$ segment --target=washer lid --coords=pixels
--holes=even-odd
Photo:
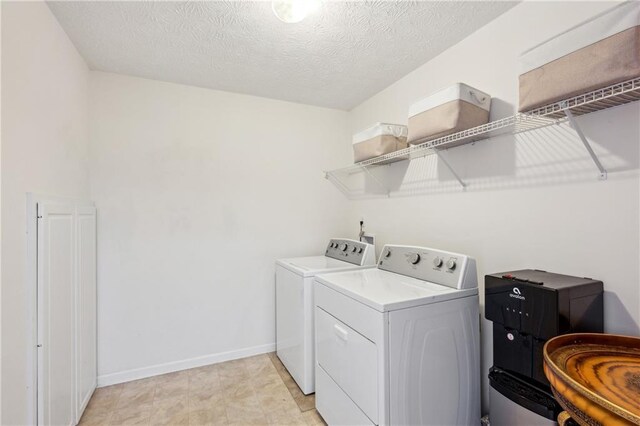
[[[367,269],[363,270],[351,271],[316,276],[316,282],[331,288],[376,310],[382,312],[400,309],[440,302],[479,294],[477,288],[463,289],[457,289],[378,269]]]
[[[301,276],[305,277],[314,276],[318,274],[339,271],[347,271],[357,269],[361,269],[365,267],[373,269],[374,265],[366,266],[361,266],[340,260],[325,256],[311,256],[309,257],[305,257],[282,259],[277,260],[276,264],[281,266]]]

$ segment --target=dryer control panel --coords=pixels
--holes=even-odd
[[[383,270],[458,289],[476,288],[478,286],[475,260],[469,256],[440,250],[423,247],[392,245],[385,245],[378,263],[378,268]]]
[[[361,266],[370,265],[375,265],[375,249],[373,245],[358,241],[349,239],[331,239],[325,252],[326,256]]]

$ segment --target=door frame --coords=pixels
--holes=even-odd
[[[51,196],[33,193],[26,193],[26,271],[25,275],[27,288],[27,298],[28,302],[27,311],[27,327],[25,332],[28,337],[28,342],[26,355],[27,365],[27,391],[28,395],[27,404],[27,424],[38,424],[38,305],[38,212],[37,207],[39,203],[72,203],[78,206],[86,206],[95,207],[94,203],[88,200],[72,198]]]

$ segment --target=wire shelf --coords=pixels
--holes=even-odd
[[[433,140],[424,142],[420,141],[407,149],[412,159],[421,156],[423,151],[427,154],[433,153],[434,149],[446,149],[481,140],[508,134],[516,134],[557,124],[560,120],[538,116],[534,116],[518,113],[518,114],[498,120],[476,127],[450,135]]]
[[[526,112],[520,113],[479,126],[443,137],[431,140],[419,140],[407,148],[364,161],[345,167],[325,172],[325,177],[333,182],[344,192],[347,189],[339,177],[365,171],[370,174],[368,168],[405,160],[436,154],[442,150],[502,135],[522,133],[569,121],[585,144],[601,173],[601,178],[606,178],[606,173],[591,150],[588,142],[572,117],[590,113],[636,101],[640,100],[640,77],[623,82],[619,83]],[[463,187],[467,185],[458,178]]]
[[[369,166],[390,164],[390,163],[419,157],[434,154],[436,149],[443,149],[461,145],[506,134],[515,134],[556,124],[559,120],[520,114],[515,115],[447,136],[424,142],[418,142],[407,148],[367,160],[342,168],[327,172],[327,173],[357,171]]]
[[[526,112],[526,114],[534,116],[542,116],[552,118],[564,118],[566,110],[570,110],[575,116],[586,114],[640,100],[640,78],[636,78],[628,81],[622,82],[565,100]]]

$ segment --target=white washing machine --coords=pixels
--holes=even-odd
[[[472,425],[480,423],[481,412],[479,326],[479,303],[475,260],[467,256],[428,248],[388,245],[383,248],[377,268],[315,276],[317,358],[316,365],[316,408],[329,425]]]
[[[280,259],[276,261],[276,341],[277,355],[305,394],[309,394],[315,392],[314,307],[313,280],[316,274],[344,271],[375,267],[375,246],[350,239],[331,239],[323,255],[319,256]]]

